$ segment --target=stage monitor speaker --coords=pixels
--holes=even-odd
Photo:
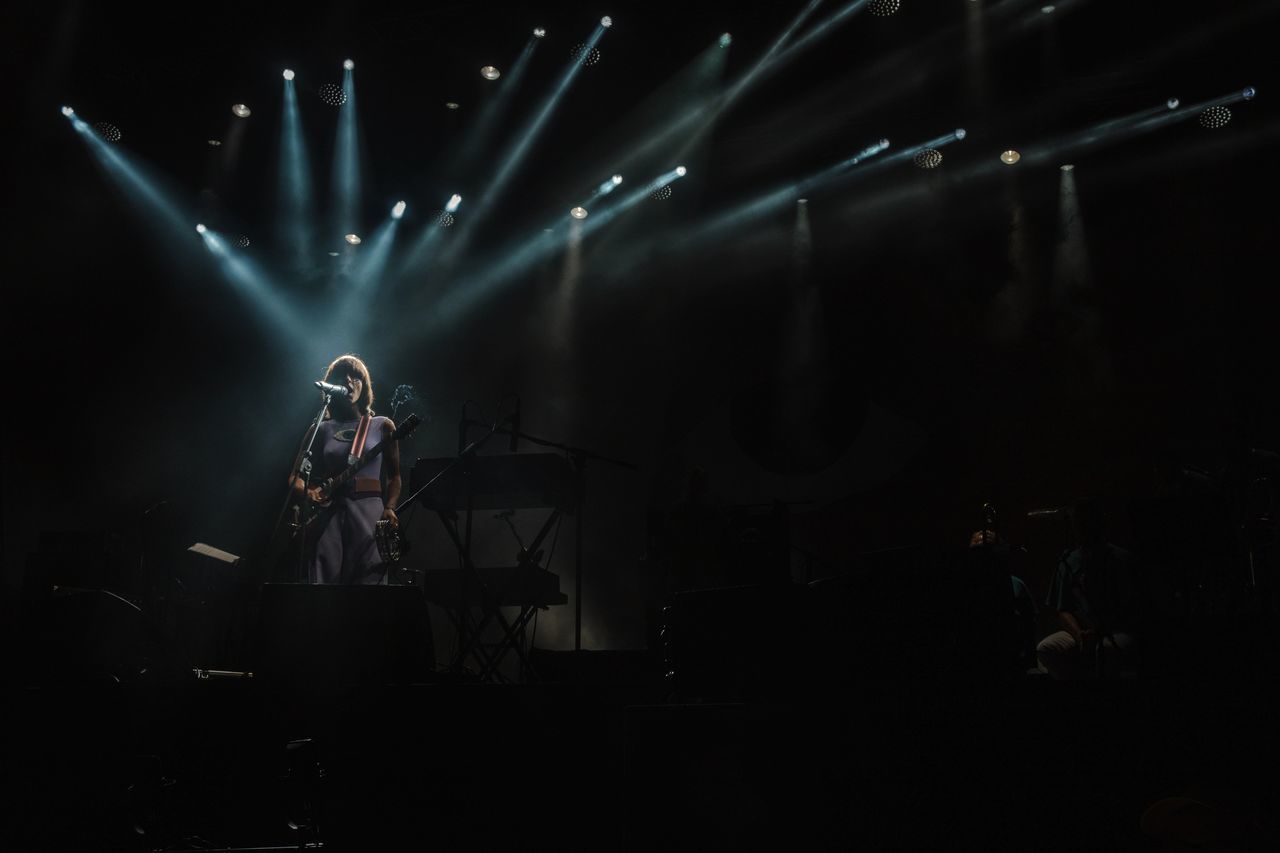
[[[426,678],[434,661],[431,627],[425,599],[418,588],[406,586],[263,584],[257,642],[257,674],[266,684],[320,691],[340,690],[350,687],[419,682]]]

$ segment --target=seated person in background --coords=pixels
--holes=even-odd
[[[1038,611],[1030,590],[1023,580],[1010,571],[1008,572],[1011,585],[1011,642],[1016,651],[1016,662],[1021,671],[1035,665],[1035,653]],[[1008,567],[1011,552],[1015,549],[999,539],[998,535],[993,530],[979,530],[972,534],[969,544],[970,548],[985,548],[1001,559],[1004,565]]]
[[[1077,547],[1061,555],[1045,604],[1057,612],[1064,628],[1042,639],[1035,650],[1040,666],[1056,679],[1077,679],[1120,674],[1134,659],[1135,643],[1132,632],[1135,619],[1136,591],[1128,552],[1104,540],[1101,510],[1093,500],[1079,500],[1073,506],[1071,520]]]

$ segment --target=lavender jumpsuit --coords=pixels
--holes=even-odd
[[[381,489],[357,491],[357,480],[381,480],[383,457],[379,456],[365,464],[354,477],[338,489],[329,508],[316,508],[319,515],[314,524],[322,525],[308,569],[309,582],[329,584],[386,584],[386,569],[381,563],[374,537],[374,526],[385,511]],[[314,444],[318,448],[313,482],[317,483],[346,469],[359,419],[339,421],[332,419],[322,422]],[[364,446],[365,458],[382,441],[384,426],[390,422],[385,417],[373,417]]]

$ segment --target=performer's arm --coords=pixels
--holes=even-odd
[[[394,438],[394,423],[388,419],[384,419],[382,441],[386,446],[383,454],[386,479],[386,496],[384,502],[385,506],[383,518],[399,524],[394,509],[399,502],[402,484],[401,482],[399,444]]]
[[[1096,639],[1096,632],[1074,613],[1070,611],[1059,611],[1059,617],[1065,628],[1076,640],[1081,652],[1092,652]]]

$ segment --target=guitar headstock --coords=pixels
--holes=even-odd
[[[394,437],[395,440],[401,440],[410,436],[415,429],[421,424],[421,420],[418,415],[411,413],[401,424],[396,427]]]

